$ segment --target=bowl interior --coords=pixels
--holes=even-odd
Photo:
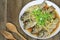
[[[28,8],[34,5],[40,4],[44,1],[33,1],[24,6],[19,15],[19,22],[22,29],[26,34],[34,38],[39,39],[46,39],[51,37],[55,35],[59,32],[60,28],[60,26],[56,29],[57,30],[48,37],[44,38],[39,38],[35,36],[34,36],[26,30],[24,29],[24,25],[22,21],[20,19],[21,17]],[[60,18],[60,11],[59,7],[55,4],[49,1],[45,1],[48,5],[49,6],[53,6],[56,10],[59,15]]]

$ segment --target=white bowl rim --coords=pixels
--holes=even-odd
[[[33,38],[40,39],[45,39],[50,38],[57,34],[59,32],[60,28],[60,25],[57,29],[56,32],[53,32],[55,33],[50,36],[46,38],[41,38],[35,37],[28,33],[27,32],[22,26],[23,23],[22,22],[20,19],[20,18],[23,14],[25,12],[26,8],[28,5],[32,4],[31,7],[32,5],[36,5],[37,2],[37,4],[41,4],[43,2],[31,1],[33,2],[29,2],[28,4],[24,6],[19,15],[19,22],[20,26],[24,32],[28,35]],[[56,8],[57,13],[58,11],[58,13],[60,17],[60,12],[59,14],[60,10],[59,7],[55,4],[53,2],[47,1],[45,2],[48,3],[49,7],[51,5],[55,7],[53,8]],[[31,3],[35,3],[35,4],[34,4]],[[29,8],[31,6],[28,7]]]

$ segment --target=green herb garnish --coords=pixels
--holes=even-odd
[[[53,19],[52,18],[52,14],[49,12],[45,10],[43,11],[42,9],[36,8],[38,9],[34,9],[32,12],[32,13],[34,16],[36,20],[37,24],[37,25],[41,25],[44,26],[46,21],[49,20]]]

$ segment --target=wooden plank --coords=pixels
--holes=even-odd
[[[0,31],[2,30],[6,30],[5,26],[6,20],[6,15],[7,9],[6,8],[7,4],[7,0],[0,0]],[[2,35],[0,32],[0,39],[1,40],[6,40]]]

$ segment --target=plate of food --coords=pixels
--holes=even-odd
[[[34,1],[30,2],[23,7],[19,15],[19,22],[20,26],[24,32],[28,35],[33,38],[40,39],[45,39],[50,38],[57,34],[60,30],[60,10],[58,6],[54,3],[50,1],[46,0],[47,1],[41,0],[37,1]]]

